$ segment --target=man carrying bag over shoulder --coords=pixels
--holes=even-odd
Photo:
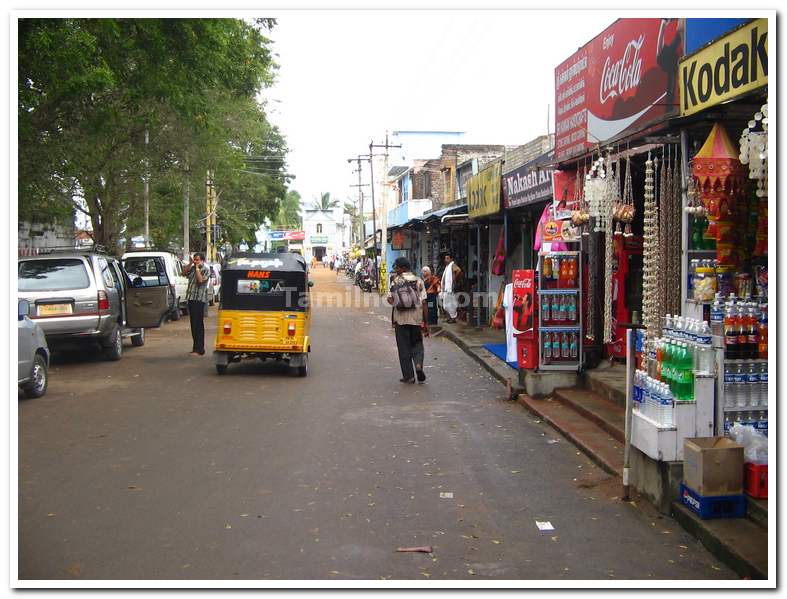
[[[395,271],[390,290],[386,298],[388,303],[393,306],[393,316],[397,346],[402,374],[401,382],[414,383],[417,377],[418,383],[423,383],[426,378],[423,368],[424,356],[423,335],[429,336],[428,319],[427,296],[423,281],[411,272],[409,260],[400,256],[395,261],[393,266]]]

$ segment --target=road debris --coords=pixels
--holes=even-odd
[[[432,546],[421,546],[419,547],[401,547],[397,548],[396,552],[414,552],[429,553],[433,553],[433,549]]]

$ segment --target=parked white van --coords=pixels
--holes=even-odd
[[[132,276],[140,276],[145,282],[158,280],[154,263],[150,258],[157,257],[163,258],[170,283],[171,291],[175,299],[170,317],[173,320],[179,320],[181,315],[187,314],[187,301],[186,297],[188,284],[188,279],[183,275],[181,262],[176,255],[169,252],[147,250],[125,252],[121,259],[124,269]]]

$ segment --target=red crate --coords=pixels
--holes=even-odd
[[[768,495],[768,469],[767,464],[763,465],[748,463],[744,463],[744,489],[747,494],[758,499],[767,499]]]

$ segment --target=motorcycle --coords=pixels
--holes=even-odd
[[[364,270],[360,270],[356,276],[355,284],[357,284],[363,291],[370,292],[372,291],[372,280],[368,273]]]

